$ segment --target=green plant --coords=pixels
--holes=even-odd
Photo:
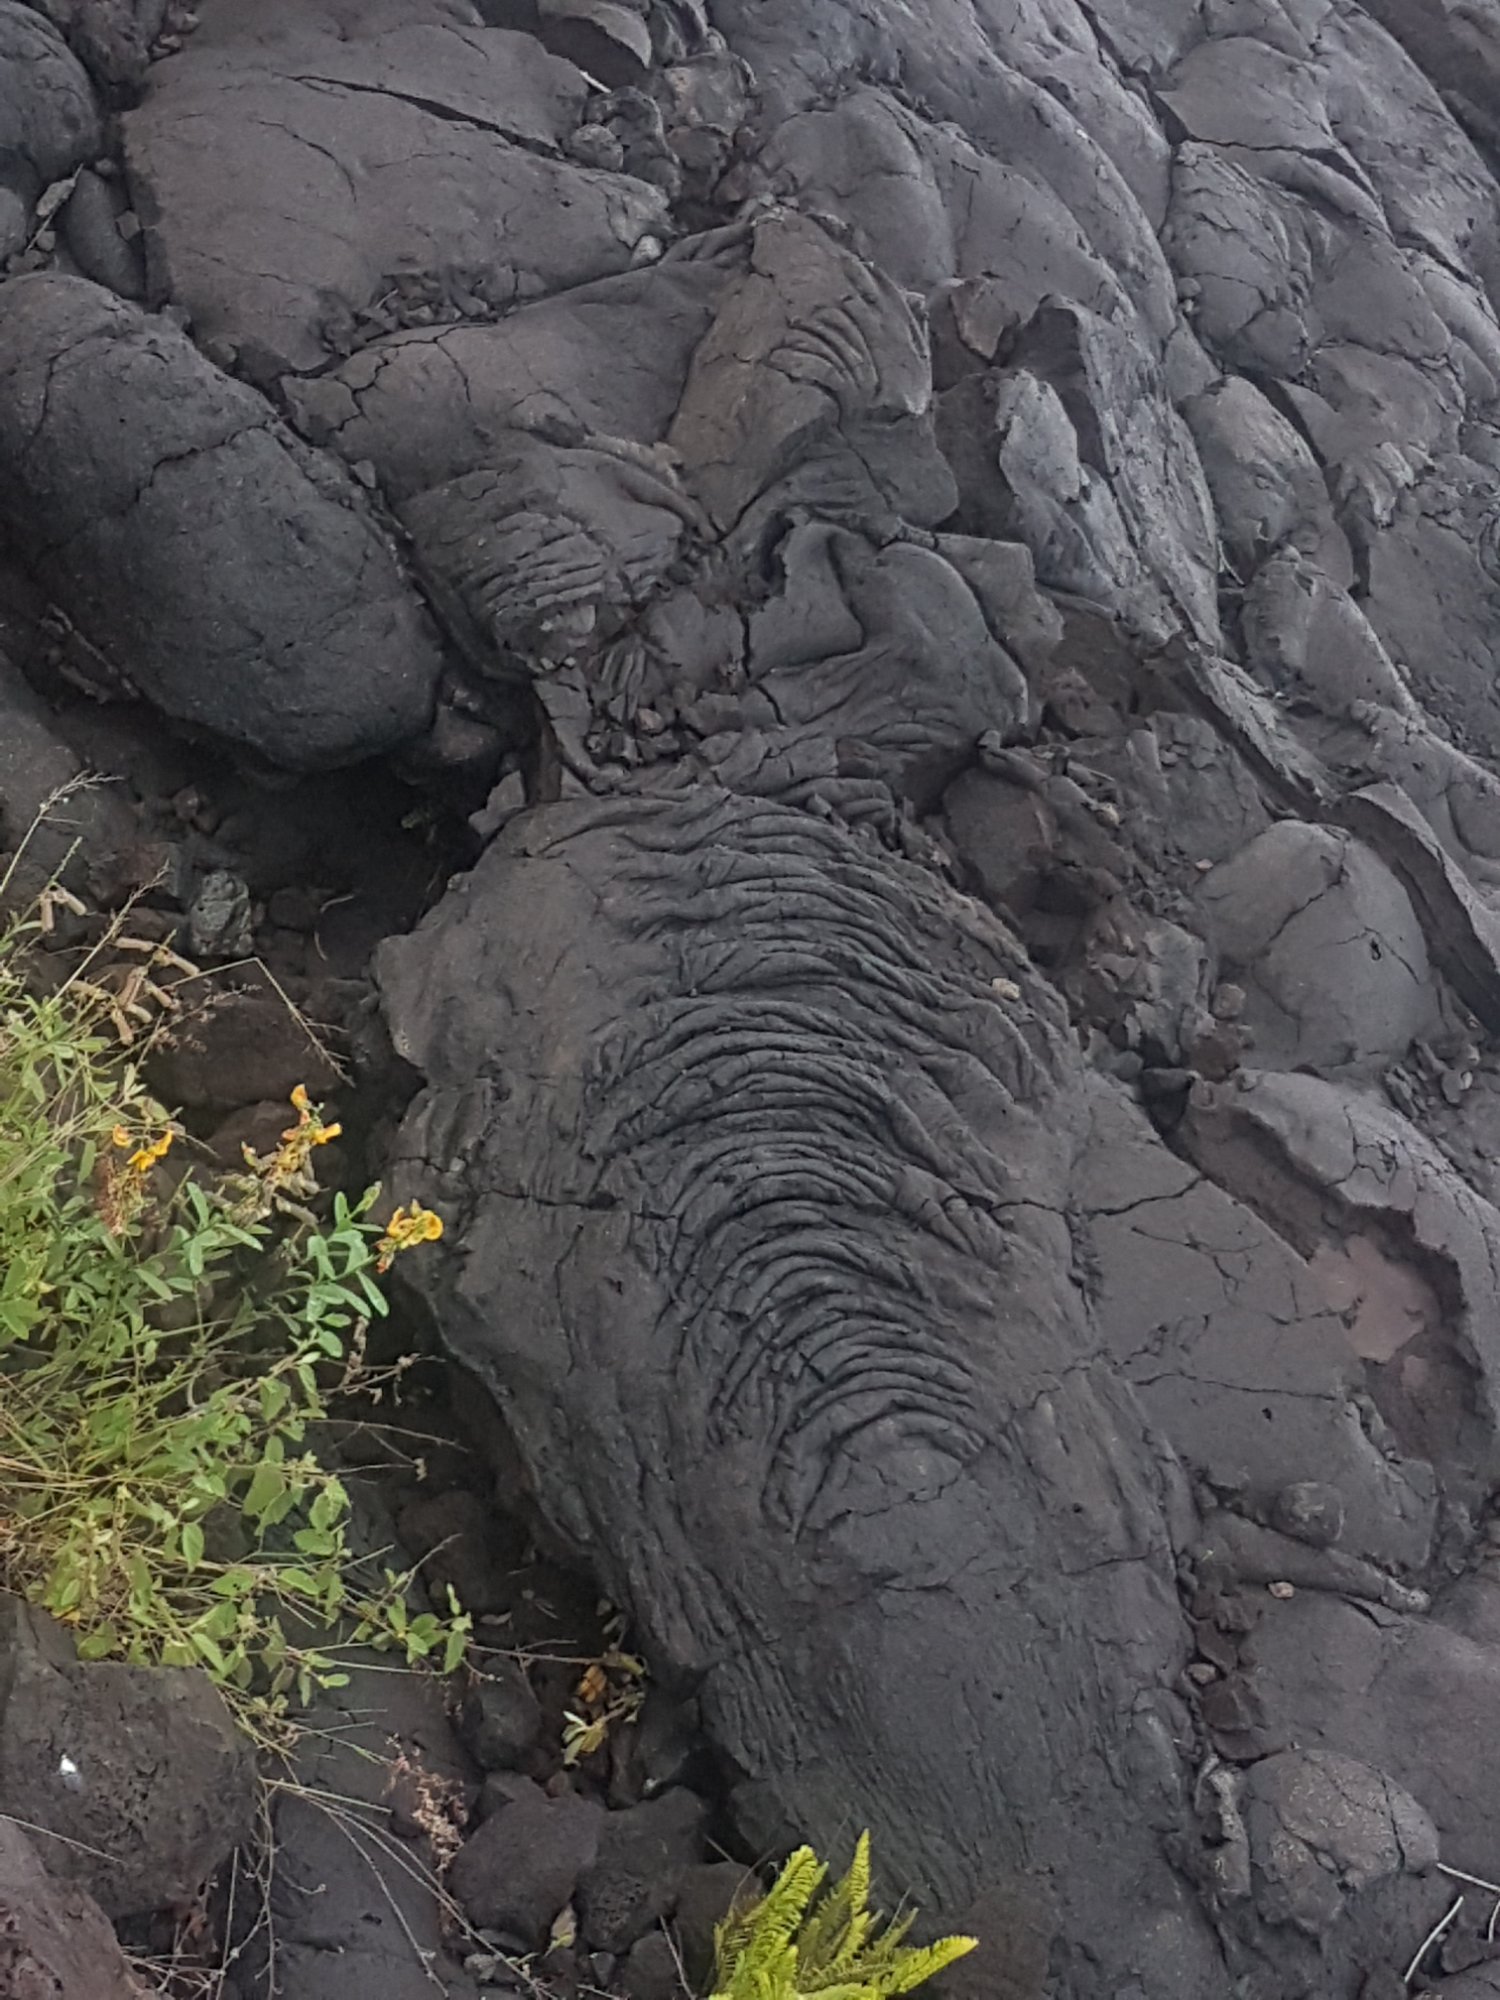
[[[314,1162],[337,1130],[299,1087],[278,1149],[226,1175],[174,1174],[178,1133],[108,1029],[108,996],[80,975],[96,954],[47,992],[37,981],[32,929],[16,924],[0,937],[0,1582],[74,1628],[81,1657],[204,1666],[262,1741],[282,1734],[289,1697],[346,1681],[323,1635],[348,1615],[359,1621],[354,1636],[454,1667],[466,1649],[468,1618],[407,1613],[408,1578],[389,1573],[374,1594],[358,1595],[350,1575],[345,1487],[307,1448],[332,1394],[383,1386],[363,1366],[365,1326],[388,1309],[379,1279],[394,1257],[441,1232],[439,1219],[421,1208],[400,1208],[383,1226],[373,1218],[376,1188],[356,1200],[320,1193]]]
[[[914,1990],[975,1947],[976,1939],[954,1935],[917,1948],[903,1942],[915,1917],[910,1913],[887,1923],[869,1910],[870,1844],[868,1832],[860,1836],[849,1871],[819,1897],[828,1870],[808,1846],[791,1855],[769,1892],[749,1909],[734,1913],[718,1927],[716,1972],[712,2000],[798,2000],[815,1994],[821,2000],[882,2000]]]

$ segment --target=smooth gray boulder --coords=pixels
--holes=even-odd
[[[528,35],[445,20],[382,20],[352,11],[343,29],[310,13],[298,27],[248,14],[231,0],[207,0],[204,37],[151,75],[143,101],[125,119],[126,163],[132,196],[141,216],[153,299],[171,299],[192,314],[195,329],[258,379],[319,366],[396,322],[388,313],[408,274],[436,271],[487,314],[630,267],[635,254],[659,254],[668,227],[662,192],[642,180],[583,167],[565,157],[562,143],[582,120],[588,84],[575,66],[548,54]],[[431,314],[431,300],[411,296],[408,310]]]
[[[1413,1039],[1438,1025],[1425,938],[1410,899],[1399,881],[1366,846],[1346,834],[1283,819],[1203,877],[1199,892],[1204,934],[1218,956],[1221,977],[1244,984],[1248,997],[1243,1019],[1252,1034],[1257,1067],[1366,1072],[1379,1071],[1404,1054]]]
[[[377,755],[419,735],[429,722],[440,663],[438,641],[367,499],[343,468],[287,431],[258,393],[221,375],[178,330],[82,280],[37,273],[0,286],[0,525],[34,574],[128,687],[145,695],[174,720],[293,769],[316,769]]]
[[[42,14],[17,0],[0,3],[0,267],[26,243],[36,200],[49,186],[66,178],[96,152],[101,142],[100,112],[86,70]]]

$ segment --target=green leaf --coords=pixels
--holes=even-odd
[[[268,1530],[280,1524],[290,1515],[298,1504],[299,1490],[289,1485],[285,1491],[267,1507],[261,1518],[262,1529]]]
[[[130,1555],[126,1565],[129,1582],[129,1603],[132,1613],[138,1617],[144,1615],[154,1606],[156,1598],[155,1584],[144,1556],[136,1551]]]
[[[331,1557],[337,1553],[339,1545],[337,1536],[329,1530],[309,1527],[296,1531],[292,1537],[295,1548],[302,1554],[318,1557]]]
[[[262,1418],[268,1424],[274,1423],[286,1408],[291,1399],[291,1393],[287,1384],[278,1377],[264,1377],[257,1386]]]
[[[189,1634],[192,1647],[208,1666],[220,1677],[227,1675],[227,1667],[224,1656],[217,1642],[199,1627],[194,1627]]]
[[[280,1465],[264,1462],[256,1469],[241,1504],[241,1512],[252,1519],[265,1517],[271,1507],[287,1494],[287,1478]]]
[[[310,1520],[313,1527],[320,1529],[330,1528],[343,1519],[348,1511],[348,1497],[345,1489],[337,1479],[330,1479],[313,1499],[310,1509]]]
[[[307,1449],[306,1434],[325,1417],[328,1381],[358,1329],[389,1308],[375,1272],[378,1188],[331,1194],[321,1227],[290,1204],[245,1214],[246,1182],[198,1183],[190,1172],[162,1196],[142,1184],[139,1216],[108,1225],[99,1208],[100,1168],[117,1174],[128,1155],[113,1139],[119,1125],[136,1141],[161,1130],[164,1117],[82,981],[33,993],[24,956],[36,931],[23,924],[0,932],[0,1374],[6,1432],[0,1516],[23,1525],[24,1545],[6,1581],[71,1622],[82,1658],[204,1666],[243,1713],[269,1723],[286,1714],[286,1691],[347,1684],[334,1659],[290,1643],[277,1622],[274,1601],[328,1626],[350,1600],[342,1569],[349,1496]],[[392,1577],[390,1595],[360,1608],[373,1642],[461,1666],[470,1628],[466,1616],[411,1618],[403,1598],[407,1580]],[[253,1549],[245,1562],[224,1567],[208,1559],[209,1521],[226,1502],[249,1533]]]
[[[223,1599],[196,1621],[192,1629],[219,1642],[230,1637],[236,1629],[239,1617],[239,1609],[237,1603]]]

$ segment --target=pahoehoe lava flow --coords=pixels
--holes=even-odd
[[[349,1128],[377,1170],[446,1224],[402,1280],[489,1469],[394,1486],[403,1538],[491,1618],[496,1669],[451,1722],[418,1694],[388,1734],[445,1743],[466,1947],[403,1903],[396,1924],[289,1802],[285,2000],[471,1998],[570,1915],[573,1987],[653,2000],[659,1922],[710,1894],[709,1839],[746,1858],[872,1829],[887,1891],[983,1941],[939,1990],[989,2000],[1477,2000],[1500,1989],[1486,1884],[1500,1879],[1500,1178],[1500,10],[1483,0],[196,0],[0,0],[0,851],[80,771],[111,772],[27,863],[87,867],[90,900],[139,905],[223,964],[255,959],[350,1058]],[[540,1546],[620,1607],[653,1688],[592,1780],[568,1772],[547,1735],[565,1691],[498,1662]],[[228,1158],[297,1076],[260,990],[174,1053],[163,1084]],[[149,1906],[0,1841],[0,1911],[30,1902],[38,1964],[70,1925],[111,1995],[108,1926]],[[13,1607],[0,1615],[0,1819],[12,1811],[11,1688],[70,1703],[82,1679]]]

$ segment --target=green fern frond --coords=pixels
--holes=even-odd
[[[753,1877],[747,1874],[744,1886],[736,1895],[727,1914],[715,1927],[715,1963],[721,1967],[733,1966],[743,1958],[748,1948],[764,1894]]]
[[[794,1939],[827,1872],[811,1848],[803,1846],[788,1859],[769,1892],[748,1913],[729,1917],[716,1930],[717,1971],[715,2000],[782,2000],[795,1994],[797,1961]]]
[[[717,1975],[712,2000],[888,2000],[914,1990],[975,1947],[972,1937],[949,1937],[923,1947],[908,1947],[903,1942],[915,1916],[907,1912],[884,1927],[868,1906],[871,1875],[868,1834],[863,1834],[848,1872],[812,1906],[828,1872],[810,1848],[799,1848],[787,1862],[768,1894],[749,1911],[732,1913],[716,1930]]]
[[[752,1963],[758,1950],[776,1953],[790,1943],[804,1922],[809,1907],[828,1871],[810,1847],[802,1847],[793,1853],[765,1898],[754,1914],[752,1922]]]
[[[978,1940],[972,1937],[955,1935],[937,1941],[926,1947],[909,1948],[902,1952],[895,1970],[895,1981],[881,1988],[883,1996],[904,1995],[936,1976],[950,1965],[976,1948]]]
[[[851,1914],[832,1960],[826,1968],[831,1980],[839,1978],[865,1965],[870,1936],[878,1920],[867,1909]]]
[[[891,1920],[876,1935],[865,1937],[857,1962],[858,1972],[868,1985],[878,1985],[880,1978],[891,1971],[901,1960],[903,1943],[915,1920],[915,1912],[908,1911]]]
[[[820,1991],[833,1985],[852,1968],[875,1920],[867,1909],[870,1884],[869,1832],[861,1834],[848,1872],[823,1896],[806,1921],[798,1939],[798,1962],[804,1991]]]
[[[916,1911],[908,1910],[901,1913],[888,1924],[872,1950],[880,1963],[890,1962],[897,1956],[916,1919]]]

